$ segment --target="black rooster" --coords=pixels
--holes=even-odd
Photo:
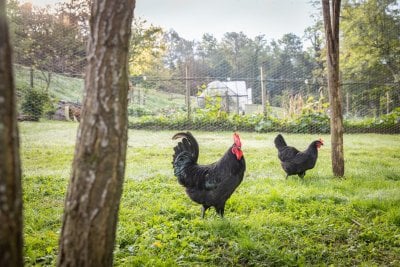
[[[197,163],[199,152],[199,147],[197,141],[190,132],[181,132],[174,135],[171,139],[183,138],[174,148],[173,162],[174,174],[178,178],[178,182],[186,188],[187,195],[195,202],[202,205],[202,210],[201,215],[203,219],[207,209],[211,207],[215,207],[217,213],[223,218],[225,203],[242,181],[246,167],[245,162],[241,148],[241,143],[239,135],[234,132],[234,143],[222,157],[221,159],[214,163],[207,165],[200,165]]]
[[[318,157],[318,150],[323,144],[323,139],[316,140],[311,143],[306,150],[302,152],[295,148],[287,145],[282,135],[278,134],[274,141],[275,145],[278,150],[278,158],[280,159],[282,167],[286,173],[286,180],[289,175],[297,175],[303,179],[307,170],[314,168]]]

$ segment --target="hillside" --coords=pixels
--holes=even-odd
[[[82,78],[78,78],[70,77],[53,73],[50,80],[49,88],[47,88],[48,91],[51,96],[58,100],[64,100],[74,102],[81,102],[83,94],[84,81]],[[30,88],[30,83],[31,77],[29,68],[19,65],[15,65],[16,88],[20,93],[24,89]],[[33,82],[34,88],[39,89],[46,90],[47,84],[46,81],[48,74],[47,72],[43,72],[39,70],[34,70],[33,75]]]
[[[134,109],[141,109],[154,114],[159,112],[166,113],[174,112],[185,108],[185,97],[183,94],[169,93],[153,89],[147,89],[139,87],[135,87],[129,94],[129,108]],[[34,89],[47,90],[51,97],[56,102],[62,100],[70,102],[81,103],[83,97],[84,79],[52,73],[51,75],[49,87],[46,89],[47,85],[48,73],[38,70],[34,70],[33,75],[33,79]],[[31,77],[29,68],[19,65],[15,65],[16,86],[20,96],[22,95],[24,90],[30,88],[30,83]],[[269,111],[274,116],[279,118],[283,117],[283,109],[278,107],[270,107]],[[192,97],[192,108],[197,106],[195,97]],[[260,106],[258,110],[262,110]]]
[[[140,93],[140,106],[153,112],[158,110],[174,108],[174,109],[183,107],[185,102],[185,96],[180,94],[173,94],[151,89],[135,88],[134,97],[130,96],[132,100],[130,106],[138,107],[138,96]],[[55,101],[62,100],[73,102],[82,102],[84,83],[83,78],[76,78],[53,73],[51,76],[49,87],[47,89],[49,93]],[[24,89],[30,88],[30,83],[31,77],[29,68],[19,65],[15,65],[15,73],[17,90],[21,95]],[[33,75],[33,84],[36,89],[46,90],[47,84],[46,80],[49,73],[38,70],[34,70]]]

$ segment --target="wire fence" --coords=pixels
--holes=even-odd
[[[313,52],[303,48],[299,37],[288,33],[280,40],[268,43],[263,37],[252,39],[241,33],[227,33],[221,41],[217,40],[210,35],[205,35],[202,41],[189,41],[182,38],[174,31],[164,32],[154,26],[145,26],[140,20],[135,22],[131,43],[130,70],[131,74],[128,111],[130,127],[138,129],[201,129],[205,130],[280,131],[300,133],[329,133],[330,121],[329,97],[325,75],[324,63],[321,59],[320,47],[315,47]],[[84,72],[86,64],[85,48],[88,31],[88,11],[83,0],[60,5],[53,9],[37,8],[28,3],[22,4],[11,0],[8,11],[12,27],[19,120],[71,120],[80,121],[84,83]],[[341,83],[342,105],[346,132],[400,133],[400,83],[398,77],[383,69],[388,65],[383,60],[376,72],[363,72],[360,77],[358,70],[351,71],[355,79],[351,81],[344,71]],[[367,65],[360,60],[360,66]],[[395,49],[394,56],[398,55]]]
[[[202,78],[184,78],[165,79],[161,77],[148,77],[139,82],[133,76],[129,92],[128,114],[131,128],[142,129],[182,129],[227,130],[258,131],[262,132],[277,131],[304,133],[329,133],[329,111],[327,84],[311,83],[306,80],[252,80],[248,78],[240,81],[206,79]],[[84,83],[83,77],[72,77],[67,75],[53,73],[50,82],[48,73],[15,64],[17,83],[25,89],[18,91],[19,99],[18,103],[19,121],[30,120],[36,121],[42,119],[80,121]],[[398,108],[400,104],[400,88],[398,83],[342,82],[342,105],[346,132],[399,133],[400,116]],[[147,84],[157,83],[157,87],[168,87],[172,82],[182,84],[164,91],[152,87]],[[259,103],[253,96],[265,94],[265,104]],[[377,93],[377,88],[384,88],[383,93]],[[251,83],[256,90],[246,85]],[[191,87],[185,86],[189,82]]]

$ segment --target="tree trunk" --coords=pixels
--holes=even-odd
[[[118,212],[122,189],[125,166],[127,138],[127,98],[129,86],[128,75],[128,51],[135,0],[94,0],[91,7],[90,30],[88,49],[88,63],[85,80],[85,97],[82,116],[78,132],[71,178],[67,193],[59,247],[58,266],[112,266]]]
[[[330,120],[331,136],[331,141],[332,151],[331,156],[332,162],[333,174],[340,177],[344,175],[344,165],[343,142],[343,126],[342,103],[339,80],[339,28],[340,0],[329,0],[322,0],[323,14],[325,30],[327,51],[328,80],[328,84],[330,97],[331,121]]]
[[[5,4],[6,0],[0,0],[0,266],[23,266],[23,253],[22,206],[21,171],[19,149],[19,138],[17,125],[15,88],[12,67],[11,48],[9,38],[8,24],[6,19]]]

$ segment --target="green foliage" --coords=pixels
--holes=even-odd
[[[329,106],[325,101],[324,96],[320,95],[319,99],[315,101],[313,97],[308,98],[304,107],[302,107],[301,114],[300,116],[294,117],[294,120],[288,122],[288,127],[290,130],[290,132],[299,133],[330,133],[330,119],[327,114],[327,110]]]
[[[392,133],[400,133],[400,107],[396,107],[391,113],[383,115],[379,117],[375,118],[366,118],[359,120],[344,120],[344,124],[347,133],[364,132],[368,132],[385,133],[383,132]]]
[[[346,135],[346,175],[344,179],[334,179],[330,169],[330,149],[329,142],[321,149],[316,167],[308,172],[304,181],[292,176],[287,181],[277,158],[273,140],[277,133],[241,133],[247,169],[243,182],[227,203],[225,217],[221,220],[212,209],[207,212],[205,219],[200,219],[200,206],[189,200],[173,174],[171,163],[172,148],[175,143],[170,140],[175,131],[157,131],[129,130],[124,189],[120,205],[114,259],[114,266],[333,266],[398,266],[400,262],[400,182],[399,175],[400,136],[369,134]],[[27,266],[54,266],[56,262],[59,233],[78,124],[70,122],[47,122],[38,123],[24,122],[19,124],[21,135],[21,156],[23,169],[25,260]],[[200,164],[209,163],[218,159],[232,143],[232,132],[193,132],[200,144]],[[305,148],[316,135],[288,134],[286,139],[300,149]]]
[[[398,76],[400,63],[399,56],[398,58],[400,43],[398,28],[400,27],[398,1],[394,0],[370,0],[361,2],[353,1],[345,1],[343,5],[341,25],[343,40],[341,62],[343,77],[361,81],[367,78],[373,80],[384,80],[391,76],[395,82],[399,80]]]
[[[209,96],[205,96],[205,109],[197,109],[196,112],[200,114],[208,113],[207,114],[207,116],[214,117],[218,117],[216,116],[223,117],[227,117],[227,112],[222,110],[222,104],[221,106],[222,101],[222,97],[220,96],[211,97]]]
[[[61,5],[57,8],[59,13],[55,13],[49,6],[44,8],[37,7],[33,7],[29,5],[18,5],[13,8],[11,17],[13,22],[12,33],[14,48],[14,59],[15,63],[31,67],[36,67],[42,70],[58,73],[81,74],[86,64],[85,53],[85,40],[88,30],[81,27],[86,23],[79,23],[86,18],[81,4],[72,4],[67,5]],[[69,16],[68,23],[63,13],[68,12]]]
[[[275,131],[293,133],[330,133],[330,119],[326,112],[316,111],[305,111],[300,115],[290,120],[286,119],[279,119],[273,116],[265,116],[261,114],[244,115],[230,114],[222,111],[218,112],[198,109],[193,113],[189,119],[186,112],[178,112],[167,115],[161,115],[153,116],[149,115],[138,117],[130,117],[129,122],[129,128],[134,129],[164,129],[168,130],[181,129],[213,130],[213,131],[224,130],[234,131],[239,130],[243,131],[270,132]],[[345,131],[349,133],[364,133],[368,132],[385,133],[400,133],[399,113],[397,108],[391,113],[375,119],[371,118],[360,120],[344,119],[344,125]]]
[[[156,65],[161,65],[161,59],[165,49],[164,44],[162,41],[163,32],[162,28],[151,25],[147,25],[146,21],[139,18],[135,18],[133,22],[132,33],[131,37],[130,46],[129,67],[131,75],[144,75],[150,71],[150,69]]]
[[[387,114],[384,115],[378,118],[374,121],[374,124],[378,126],[389,127],[398,125],[396,126],[399,126],[400,124],[400,107],[396,107],[391,113]]]
[[[49,97],[47,93],[43,91],[35,89],[25,89],[21,105],[21,109],[24,115],[28,115],[32,120],[37,121],[41,118],[45,110],[45,108],[50,109],[49,105],[50,101]]]
[[[138,118],[129,118],[129,127],[133,129],[170,129],[168,130],[177,129],[196,129],[217,131],[218,130],[227,130],[231,131],[240,130],[254,131],[255,126],[262,120],[263,116],[259,115],[255,115],[243,116],[235,114],[229,115],[225,112],[221,111],[215,115],[200,109],[192,114],[190,118],[187,117],[187,113],[179,112],[168,115],[146,116]]]
[[[204,109],[195,109],[188,118],[187,112],[177,111],[153,116],[148,113],[144,116],[134,115],[136,118],[130,118],[129,128],[140,129],[187,129],[210,130],[228,130],[232,131],[239,130],[245,131],[268,132],[276,131],[294,133],[330,133],[330,119],[328,115],[328,111],[329,104],[325,102],[323,96],[316,100],[310,96],[301,110],[299,115],[294,115],[290,118],[286,119],[280,119],[273,114],[269,108],[268,115],[256,114],[247,115],[229,114],[221,109],[221,97],[206,98]],[[345,131],[350,133],[365,132],[392,133],[400,133],[400,119],[399,112],[400,108],[396,108],[392,113],[373,119],[356,120],[346,119],[344,121]]]
[[[149,110],[144,107],[139,106],[133,107],[135,106],[132,106],[128,107],[128,115],[131,116],[135,117],[150,116],[155,114],[150,110]]]
[[[282,127],[283,123],[276,118],[271,116],[267,116],[267,117],[262,116],[258,123],[254,126],[255,131],[260,132],[265,132],[278,131],[283,128]]]
[[[330,119],[328,115],[324,112],[304,112],[301,116],[292,121],[287,124],[289,131],[295,133],[330,133]]]

